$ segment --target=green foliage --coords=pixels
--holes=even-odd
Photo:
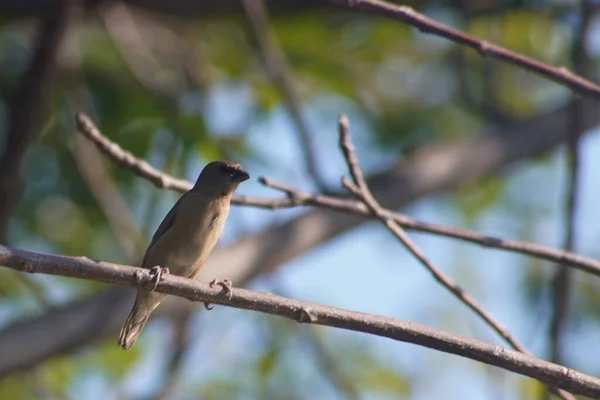
[[[504,193],[505,189],[505,182],[502,178],[492,177],[461,187],[456,193],[456,200],[461,210],[463,215],[467,220],[467,222],[472,221],[499,201]]]
[[[126,352],[116,345],[114,340],[110,339],[104,341],[90,352],[84,355],[79,362],[80,366],[79,370],[86,370],[95,373],[100,373],[112,382],[119,382],[131,368],[139,362],[145,350],[142,346],[135,346],[130,350]]]

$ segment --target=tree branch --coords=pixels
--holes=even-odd
[[[221,288],[173,275],[167,275],[159,282],[156,291],[185,298],[192,301],[219,304],[241,309],[252,310],[288,318],[299,322],[333,327],[371,334],[438,350],[509,370],[559,387],[574,393],[600,398],[600,380],[577,371],[495,345],[433,329],[416,323],[364,313],[350,311],[291,299],[271,294],[256,292],[239,288],[233,288],[230,297],[223,295]],[[95,261],[82,257],[68,257],[44,254],[12,249],[0,245],[0,265],[23,272],[51,274],[133,287],[137,287],[150,277],[147,269]]]
[[[600,100],[600,86],[570,71],[564,67],[554,67],[523,55],[509,50],[502,47],[477,38],[445,25],[416,12],[409,6],[400,6],[380,0],[328,0],[333,4],[348,8],[369,11],[401,22],[416,28],[421,32],[433,34],[447,39],[461,45],[470,47],[484,57],[491,57],[522,68],[567,87],[576,92]]]
[[[352,177],[353,183],[343,177],[342,182],[343,186],[368,207],[371,213],[379,219],[388,229],[405,247],[433,276],[443,287],[449,291],[460,301],[468,307],[515,349],[526,354],[531,354],[523,344],[519,342],[509,330],[470,295],[438,267],[426,257],[424,253],[410,238],[400,225],[387,215],[372,194],[365,180],[356,155],[355,149],[352,143],[349,128],[349,122],[346,116],[340,116],[339,121],[339,142],[350,173]],[[550,390],[555,391],[563,400],[576,400],[571,394],[556,389],[550,385]]]

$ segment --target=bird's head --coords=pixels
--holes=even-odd
[[[233,193],[239,184],[244,181],[249,179],[249,175],[240,164],[229,161],[213,161],[206,165],[200,174],[195,184],[194,188],[204,190],[217,190],[225,195]]]

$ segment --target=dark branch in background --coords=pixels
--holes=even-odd
[[[330,3],[347,8],[369,11],[401,22],[414,27],[422,32],[436,35],[471,48],[483,56],[497,59],[522,68],[537,74],[569,88],[575,92],[595,98],[600,100],[600,86],[580,76],[573,73],[564,67],[554,67],[467,34],[438,22],[414,11],[410,6],[400,6],[380,0],[329,0]]]
[[[296,90],[283,52],[275,38],[271,37],[269,31],[267,11],[263,0],[242,0],[243,5],[250,29],[267,74],[283,98],[298,134],[298,138],[304,158],[305,165],[309,174],[321,191],[325,191],[327,187],[320,174],[313,144],[314,132],[309,128],[307,120],[302,116],[301,103]]]
[[[74,147],[71,151],[83,179],[106,219],[113,235],[114,235],[128,260],[132,262],[139,259],[144,250],[146,244],[142,234],[137,228],[130,209],[118,190],[95,147],[81,136],[76,136],[74,143]]]
[[[149,400],[160,400],[173,398],[172,394],[180,374],[186,354],[192,342],[189,334],[190,326],[190,322],[193,316],[193,312],[190,308],[176,313],[171,317],[172,323],[171,325],[173,333],[171,354],[167,364],[167,370],[160,375],[164,378],[164,381],[156,393],[149,397]]]
[[[159,282],[156,291],[185,298],[191,301],[225,305],[236,308],[256,311],[288,318],[299,322],[333,327],[371,334],[434,349],[468,358],[509,370],[576,393],[596,398],[600,397],[600,380],[577,371],[495,345],[433,329],[416,323],[364,313],[350,311],[291,299],[271,294],[257,292],[233,287],[230,297],[223,294],[221,287],[212,287],[208,284],[172,275],[167,275]],[[0,265],[23,272],[51,274],[135,287],[150,278],[149,271],[145,269],[102,262],[93,261],[84,257],[67,257],[10,249],[0,245]]]
[[[349,131],[349,123],[346,116],[340,116],[339,121],[340,146],[344,155],[353,183],[343,177],[342,182],[343,186],[368,207],[371,213],[381,221],[398,239],[406,248],[433,276],[440,284],[468,307],[515,349],[526,354],[531,354],[497,319],[480,305],[474,298],[458,285],[447,275],[427,258],[422,250],[415,244],[401,227],[387,215],[372,194],[361,171]],[[550,390],[557,393],[561,398],[575,400],[569,393],[559,391],[551,386]]]
[[[569,120],[569,107],[562,108],[491,132],[453,143],[443,143],[425,146],[382,172],[370,174],[367,183],[381,204],[389,208],[396,209],[425,196],[447,191],[497,172],[515,162],[537,156],[553,149],[567,138],[566,126]],[[0,329],[0,377],[21,370],[30,368],[55,355],[70,353],[107,336],[116,334],[128,312],[135,291],[124,288],[113,288],[86,299],[59,306],[42,315],[30,317],[13,323]],[[272,272],[293,258],[310,251],[337,236],[364,223],[366,219],[322,208],[315,208],[285,222],[244,237],[229,245],[217,248],[201,273],[200,279],[229,278],[239,286],[266,272]],[[589,129],[597,125],[600,119],[595,101],[583,100],[584,128]],[[172,298],[166,300],[152,315],[159,317],[169,315],[175,310],[193,306],[188,302]],[[287,198],[283,198],[281,204],[294,204]]]
[[[527,255],[571,266],[600,277],[600,261],[573,253],[531,243],[482,235],[478,233],[456,228],[447,227],[415,220],[409,217],[391,210],[382,210],[385,214],[406,229],[424,232],[454,238],[487,247],[516,252]],[[168,188],[182,193],[192,188],[192,183],[177,178],[157,170],[145,161],[136,157],[113,142],[101,133],[89,118],[80,112],[76,117],[78,131],[90,139],[107,156],[121,166],[130,170],[142,178],[150,181],[160,188]],[[260,182],[267,186],[286,193],[287,198],[270,199],[236,195],[233,200],[234,204],[273,209],[280,208],[290,208],[300,206],[314,206],[353,214],[369,218],[373,217],[367,206],[360,202],[327,195],[314,194],[275,182],[267,178],[260,178]]]
[[[563,247],[565,251],[573,251],[576,241],[576,223],[580,176],[580,138],[583,132],[581,102],[574,98],[571,108],[571,120],[568,139],[566,160],[568,173],[565,206],[564,240]],[[561,342],[563,338],[565,325],[568,321],[568,309],[570,302],[573,272],[565,266],[561,264],[553,275],[551,286],[553,308],[549,326],[550,358],[553,362],[563,363],[563,359]],[[587,74],[588,55],[586,49],[586,40],[594,14],[594,8],[589,0],[581,0],[579,13],[580,25],[575,34],[572,52],[572,59],[574,71],[582,76]]]
[[[457,80],[458,97],[469,110],[485,117],[491,123],[497,125],[504,125],[510,122],[516,122],[517,118],[510,116],[499,107],[498,100],[499,95],[495,89],[494,83],[498,73],[498,65],[486,59],[481,65],[476,67],[473,63],[468,62],[468,55],[469,49],[463,46],[455,46],[451,51],[449,65]],[[476,13],[475,9],[481,9],[478,5],[469,0],[456,2],[456,7],[461,17],[460,27],[469,27]],[[500,12],[505,11],[505,5],[496,5],[491,7],[495,13],[490,13],[492,17],[497,17]],[[480,85],[474,84],[474,75],[480,80]]]
[[[38,128],[54,73],[57,54],[65,32],[76,9],[77,0],[62,0],[54,13],[43,20],[38,30],[35,41],[35,48],[27,70],[21,78],[21,84],[8,100],[8,129],[0,162],[0,243],[7,243],[8,237],[8,224],[14,208],[23,190],[21,179],[26,156],[29,148],[38,134]]]
[[[175,16],[186,19],[202,19],[209,20],[226,16],[239,15],[240,9],[239,0],[198,1],[182,0],[122,0],[126,4],[152,12]],[[54,12],[56,8],[56,2],[43,0],[21,0],[17,1],[0,1],[0,14],[18,17],[45,16]],[[302,12],[323,9],[324,5],[322,0],[267,0],[268,7],[278,15],[293,15],[297,12]],[[95,8],[104,6],[109,1],[95,0],[85,0],[86,7]]]
[[[81,177],[104,216],[117,242],[126,257],[126,262],[133,263],[139,260],[146,246],[146,241],[134,221],[129,206],[119,192],[113,179],[106,167],[105,162],[96,146],[81,135],[76,135],[68,148],[79,170]],[[74,86],[78,89],[69,91],[66,97],[70,109],[81,107],[88,109],[93,109],[93,97],[89,89],[84,84],[84,78],[82,70],[82,39],[76,35],[70,35],[70,50],[64,54],[61,60],[63,65],[67,65],[72,68],[71,77]]]

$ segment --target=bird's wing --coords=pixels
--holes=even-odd
[[[150,243],[146,250],[141,266],[143,268],[147,268],[146,263],[149,251],[171,227],[172,227],[177,216],[177,212],[182,201],[186,196],[190,192],[188,192],[181,196],[165,217],[159,226],[154,234]]]

